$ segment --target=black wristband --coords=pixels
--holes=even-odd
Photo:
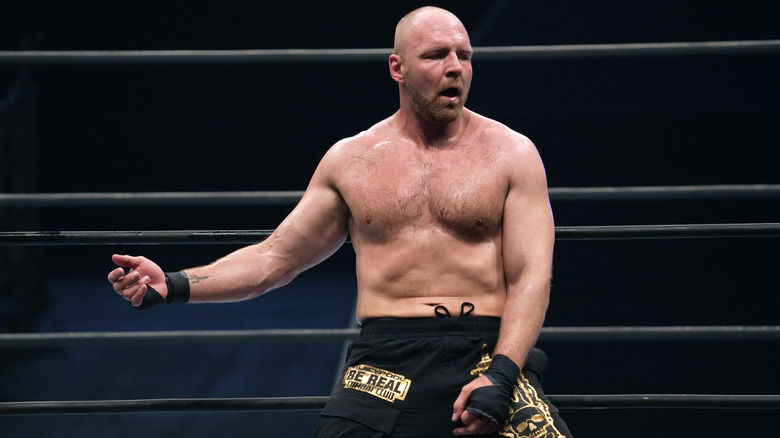
[[[483,375],[487,377],[494,385],[481,387],[474,390],[471,395],[466,409],[471,412],[479,414],[500,425],[504,423],[509,413],[509,400],[513,393],[515,384],[520,374],[520,369],[513,361],[506,356],[498,354],[493,357],[490,365]]]
[[[190,291],[190,287],[188,277],[182,270],[178,272],[168,272],[164,273],[165,280],[168,291],[168,293],[165,299],[162,298],[161,294],[148,284],[147,290],[143,298],[142,304],[135,308],[138,310],[146,310],[161,304],[181,303],[185,303],[189,301]]]
[[[492,359],[488,369],[484,373],[494,384],[509,387],[514,387],[516,381],[520,373],[520,369],[511,359],[504,355],[500,354],[496,354]]]
[[[168,272],[164,273],[168,293],[164,301],[165,304],[176,303],[186,303],[189,301],[190,293],[190,286],[188,278],[185,272],[181,271],[176,272]]]

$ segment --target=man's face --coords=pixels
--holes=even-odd
[[[460,24],[449,21],[433,19],[433,22],[425,26],[419,26],[411,33],[404,59],[404,80],[403,85],[415,110],[425,118],[438,123],[448,123],[457,119],[465,104],[470,86],[472,74],[471,60],[472,50],[466,31]]]

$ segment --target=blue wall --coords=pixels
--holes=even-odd
[[[343,344],[337,343],[243,343],[142,346],[74,346],[61,348],[0,350],[2,368],[0,387],[3,400],[33,401],[50,400],[92,400],[208,397],[213,398],[303,396],[328,395],[340,366]],[[35,322],[35,332],[170,330],[231,330],[281,328],[347,328],[355,321],[352,313],[355,285],[348,277],[305,275],[283,291],[274,291],[258,299],[240,304],[168,306],[145,312],[133,311],[104,281],[76,280],[50,281],[47,290],[50,305]],[[310,435],[316,420],[316,410],[249,413],[114,414],[29,417],[0,417],[0,428],[4,437],[134,437],[140,435],[154,437],[186,436],[199,437],[234,436],[272,436],[305,437]]]

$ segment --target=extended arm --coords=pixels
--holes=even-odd
[[[289,215],[265,241],[238,250],[208,265],[184,270],[190,280],[190,302],[222,302],[243,300],[253,298],[269,290],[285,285],[301,272],[313,266],[330,256],[346,241],[348,209],[329,176],[333,166],[331,157],[327,153],[315,173],[301,201]],[[135,306],[140,306],[149,284],[164,297],[168,293],[161,268],[146,258],[114,255],[114,260],[119,266],[133,269],[127,276],[121,267],[113,271],[107,276],[115,289]]]
[[[285,285],[301,272],[319,263],[334,253],[346,241],[346,209],[338,193],[329,187],[310,185],[300,203],[265,241],[236,251],[206,266],[184,270],[190,279],[191,289],[191,302],[235,301],[253,298],[269,290]]]

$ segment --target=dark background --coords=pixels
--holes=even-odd
[[[268,190],[303,190],[322,153],[332,144],[388,116],[397,108],[397,89],[383,62],[333,63],[277,63],[0,66],[0,192],[12,193]],[[474,60],[474,78],[468,107],[529,136],[541,151],[551,187],[729,184],[779,184],[780,55],[762,54],[514,60]],[[353,254],[348,246],[289,286],[251,303],[170,307],[140,314],[126,307],[105,282],[112,252],[147,254],[169,270],[206,263],[234,248],[228,245],[195,246],[0,247],[0,322],[5,332],[342,327],[352,326]],[[548,326],[639,325],[778,325],[777,239],[740,239],[558,242]],[[422,2],[212,2],[198,1],[60,2],[0,0],[0,50],[129,50],[325,48],[390,48],[395,22]],[[0,396],[3,401],[180,397],[253,397],[327,394],[338,367],[341,345],[229,345],[225,346],[83,347],[37,350],[0,350]],[[582,44],[779,39],[777,2],[661,2],[597,1],[437,2],[458,14],[478,46]],[[545,387],[549,394],[668,393],[779,394],[777,341],[542,342],[551,359]],[[317,412],[276,412],[0,417],[2,436],[308,436]],[[2,230],[272,229],[291,208],[238,206],[213,208],[0,208]],[[774,410],[564,410],[564,416],[577,437],[746,436],[776,430],[780,423]],[[556,225],[780,222],[776,199],[694,201],[554,202]]]

